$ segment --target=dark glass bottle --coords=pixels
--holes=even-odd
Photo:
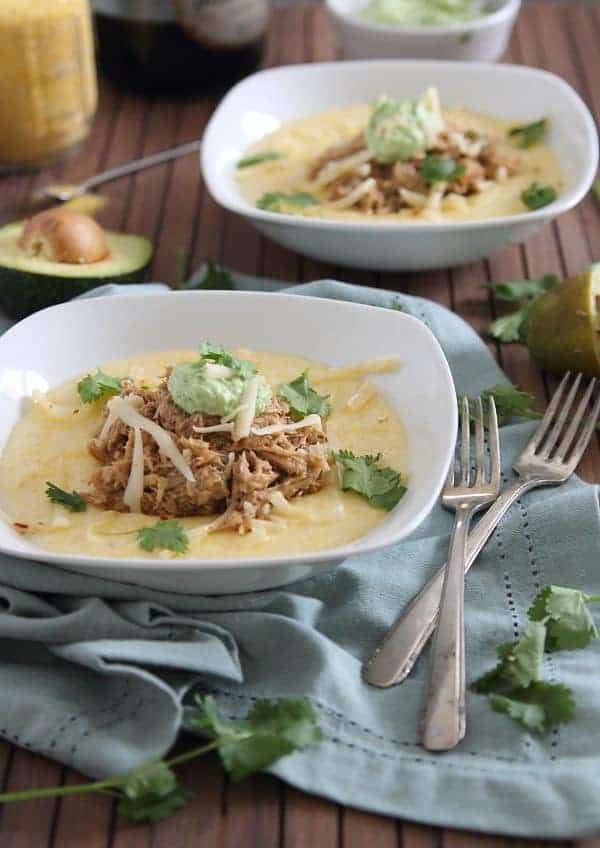
[[[268,0],[92,0],[98,37],[100,67],[104,74],[119,86],[144,93],[182,93],[212,91],[226,87],[254,70],[260,63],[268,17]]]

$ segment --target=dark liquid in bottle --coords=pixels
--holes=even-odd
[[[255,70],[262,57],[264,38],[236,47],[212,47],[201,43],[188,36],[183,28],[175,22],[130,21],[96,12],[95,17],[99,46],[99,60],[101,69],[106,76],[121,87],[143,93],[182,93],[215,91],[226,87]]]

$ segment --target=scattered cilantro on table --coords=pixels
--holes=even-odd
[[[420,175],[423,181],[427,184],[431,184],[442,181],[451,181],[462,175],[465,171],[465,166],[451,158],[428,154],[422,161],[420,167]]]
[[[498,299],[508,302],[516,302],[520,304],[517,310],[506,315],[501,316],[491,323],[488,332],[491,337],[506,343],[522,341],[527,318],[532,305],[536,299],[553,288],[560,281],[556,275],[549,274],[533,280],[520,279],[498,283],[491,283],[489,287]]]
[[[154,525],[148,527],[144,527],[137,530],[137,536],[140,547],[147,551],[153,551],[157,548],[164,549],[168,549],[177,553],[184,553],[188,550],[189,544],[189,538],[183,526],[175,519],[168,519],[170,520],[159,521]]]
[[[489,412],[489,398],[494,397],[499,427],[509,424],[515,419],[523,418],[528,419],[539,419],[542,415],[531,407],[535,398],[532,394],[519,390],[516,386],[499,384],[482,391],[481,395],[486,426]],[[471,413],[474,419],[474,400],[470,398]]]
[[[505,713],[531,731],[541,733],[558,724],[568,722],[573,718],[575,706],[572,690],[562,684],[544,681],[542,675],[544,653],[583,648],[599,635],[586,604],[600,602],[600,596],[592,596],[572,588],[551,585],[546,587],[537,595],[528,611],[529,621],[520,639],[513,643],[502,645],[497,649],[499,663],[472,684],[473,691],[489,696],[493,710]]]
[[[184,805],[192,793],[179,784],[174,767],[216,750],[224,766],[235,782],[266,767],[281,757],[317,744],[322,738],[315,711],[310,703],[303,699],[258,700],[244,719],[228,719],[219,713],[213,698],[197,696],[186,722],[187,727],[209,737],[209,741],[166,760],[152,760],[126,774],[91,783],[29,789],[0,794],[0,804],[46,798],[95,793],[107,793],[117,797],[117,812],[132,821],[159,822]]]
[[[548,127],[548,121],[545,117],[532,123],[513,127],[508,133],[509,137],[513,138],[518,142],[518,146],[522,148],[527,148],[542,140],[546,135]]]
[[[198,284],[194,285],[194,289],[205,290],[234,290],[234,285],[231,273],[219,265],[209,258],[206,261],[202,278]]]
[[[311,414],[318,414],[325,420],[331,413],[331,404],[329,400],[329,395],[320,395],[310,384],[308,371],[304,371],[299,377],[289,383],[280,384],[276,393],[288,404],[292,418],[297,421]]]
[[[282,158],[283,154],[277,151],[263,151],[240,159],[237,164],[237,169],[242,169],[269,161],[276,160]]]
[[[557,198],[557,193],[555,188],[549,185],[542,185],[535,181],[521,193],[521,198],[525,206],[532,210],[536,210],[542,208],[551,203]]]
[[[102,370],[98,369],[95,375],[89,374],[78,383],[78,393],[83,403],[89,403],[110,396],[117,395],[121,392],[123,380],[121,378],[106,374]]]
[[[342,480],[341,487],[343,491],[352,491],[364,497],[372,507],[389,510],[393,509],[407,491],[400,474],[391,468],[380,466],[380,454],[356,457],[351,451],[341,450],[333,454],[335,460],[342,469]]]
[[[46,495],[51,502],[63,506],[72,512],[84,512],[87,507],[87,503],[78,492],[74,491],[69,493],[49,481],[46,481]]]
[[[594,197],[596,201],[600,204],[600,179],[596,179],[593,184],[591,190]]]

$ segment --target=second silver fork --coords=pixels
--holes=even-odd
[[[526,492],[540,486],[563,484],[573,474],[593,434],[600,412],[600,392],[595,401],[593,396],[596,380],[590,381],[581,399],[577,398],[582,376],[566,374],[554,394],[546,411],[533,436],[512,466],[519,477],[505,489],[469,535],[465,568],[468,570],[506,512]],[[398,684],[408,676],[435,628],[445,573],[443,565],[417,595],[390,628],[380,645],[363,667],[363,678],[369,684],[384,688]]]
[[[455,474],[453,460],[442,496],[443,507],[456,511],[437,627],[433,646],[429,687],[422,736],[423,746],[432,751],[450,750],[455,747],[465,735],[466,725],[465,702],[466,676],[464,617],[464,591],[467,536],[472,516],[497,498],[500,488],[500,456],[497,417],[494,399],[490,396],[488,404],[489,475],[486,471],[484,424],[482,402],[479,396],[475,402],[475,471],[470,470],[472,465],[470,446],[471,413],[468,398],[463,398],[460,407],[461,428],[459,475]]]

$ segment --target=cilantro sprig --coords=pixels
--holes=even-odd
[[[453,159],[449,157],[445,157],[429,154],[423,159],[420,166],[420,174],[423,181],[427,184],[431,184],[441,181],[452,181],[465,173],[465,165],[457,162]]]
[[[499,661],[496,667],[486,673],[472,685],[473,691],[489,696],[493,710],[505,713],[532,732],[541,733],[556,725],[570,721],[574,716],[575,703],[571,690],[562,684],[544,681],[542,673],[544,653],[583,648],[599,635],[588,608],[589,603],[600,602],[600,596],[593,596],[573,588],[551,585],[546,587],[537,595],[528,611],[528,623],[519,641],[500,646],[497,650]]]
[[[193,289],[208,290],[234,290],[234,285],[231,273],[213,261],[212,259],[208,258],[204,267],[202,277],[198,283],[193,285]]]
[[[523,279],[493,283],[488,286],[499,300],[521,304],[519,308],[515,311],[497,318],[487,329],[490,336],[502,342],[508,343],[521,341],[529,313],[534,302],[539,297],[556,286],[559,281],[558,277],[552,274],[548,274],[531,280]]]
[[[87,507],[87,503],[77,491],[68,492],[49,481],[46,481],[46,495],[50,501],[59,505],[63,506],[71,512],[84,512]]]
[[[525,206],[531,210],[536,210],[542,208],[551,203],[557,198],[557,192],[555,188],[549,185],[542,185],[535,181],[521,193],[521,199]]]
[[[333,454],[334,458],[343,470],[341,486],[343,491],[353,491],[366,499],[372,507],[388,510],[392,510],[405,494],[407,490],[402,483],[401,475],[392,468],[380,465],[380,454],[356,457],[351,451],[341,450]]]
[[[242,169],[264,163],[265,162],[279,159],[283,157],[283,153],[276,151],[263,151],[250,155],[239,160],[237,164],[237,169]]]
[[[548,121],[545,117],[539,120],[525,125],[516,126],[510,129],[508,135],[516,141],[521,148],[529,148],[543,139],[547,133],[548,125]]]
[[[316,205],[320,202],[312,195],[306,192],[286,193],[277,191],[264,193],[258,200],[256,205],[259,209],[276,212],[281,212],[286,207],[292,207],[303,208]]]
[[[315,711],[306,699],[258,700],[243,719],[229,719],[220,714],[212,696],[197,696],[185,723],[188,728],[208,737],[208,741],[167,760],[150,760],[129,773],[90,783],[30,789],[0,794],[0,804],[91,793],[109,793],[118,797],[117,810],[120,815],[136,822],[157,822],[165,819],[184,805],[192,793],[180,784],[174,769],[181,764],[205,755],[212,751],[217,751],[224,767],[235,782],[267,767],[282,757],[317,744],[322,738]]]
[[[257,373],[256,367],[248,360],[240,359],[236,357],[229,351],[221,345],[206,341],[200,345],[199,353],[201,359],[230,368],[236,375],[244,379],[248,379]]]
[[[148,527],[144,527],[137,530],[137,536],[139,545],[145,550],[151,552],[157,548],[162,549],[167,549],[179,553],[185,553],[189,547],[189,537],[184,527],[175,519],[168,519],[170,520],[159,521],[154,525]]]
[[[498,384],[481,391],[484,414],[484,420],[487,424],[489,409],[489,398],[494,397],[499,427],[512,423],[516,419],[522,418],[529,419],[538,419],[542,415],[531,407],[535,399],[532,394],[520,390],[516,387],[511,385]],[[470,400],[471,412],[473,420],[475,411],[474,400]]]
[[[323,420],[331,414],[332,408],[329,399],[330,395],[320,395],[310,384],[308,371],[304,371],[299,377],[289,383],[280,384],[277,390],[277,395],[289,405],[291,417],[297,421],[311,414],[319,414]]]
[[[82,402],[87,404],[106,397],[117,395],[121,392],[123,380],[121,378],[104,373],[100,368],[95,375],[89,374],[78,383],[78,392]]]

